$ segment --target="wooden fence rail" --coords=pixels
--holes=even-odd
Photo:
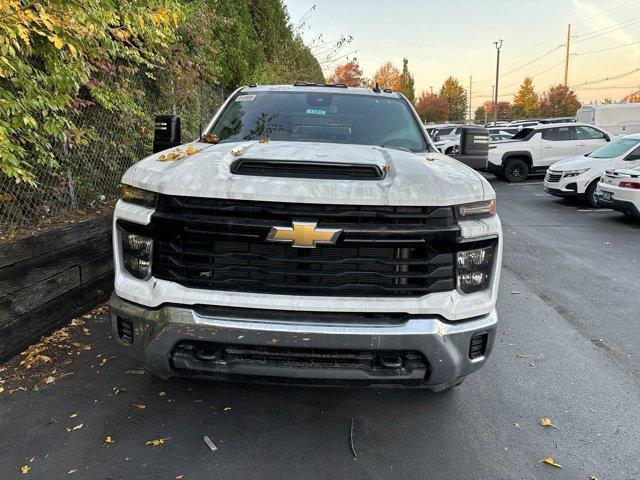
[[[0,361],[7,360],[41,337],[94,307],[107,298],[113,287],[112,245],[111,234],[111,214],[95,219],[79,222],[69,226],[44,230],[25,238],[0,244]]]

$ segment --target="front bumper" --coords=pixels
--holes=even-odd
[[[378,316],[375,320],[354,322],[318,321],[307,319],[304,312],[297,312],[299,320],[291,321],[290,311],[278,319],[278,313],[261,310],[171,305],[149,308],[126,301],[114,294],[110,301],[110,319],[114,336],[126,352],[141,362],[151,371],[163,377],[178,376],[191,376],[209,378],[256,379],[269,381],[317,383],[350,383],[372,385],[438,386],[448,384],[479,369],[490,355],[496,334],[497,315],[494,309],[488,314],[464,321],[444,322],[441,317],[430,315],[410,315],[400,321],[386,322]],[[298,352],[364,352],[384,356],[385,352],[411,351],[421,354],[426,368],[422,369],[373,370],[356,366],[314,364],[261,362],[187,361],[177,353],[185,343],[219,345],[279,350],[294,349]],[[470,358],[470,345],[473,336],[485,338],[481,356]],[[123,341],[122,320],[129,322],[132,337]]]
[[[619,187],[608,185],[605,186],[599,185],[596,191],[595,196],[599,205],[613,209],[622,212],[624,212],[637,218],[640,218],[640,209],[634,201],[626,197],[630,196],[629,191],[624,191]],[[607,198],[604,197],[605,192],[612,194]]]

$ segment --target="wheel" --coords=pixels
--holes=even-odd
[[[529,173],[529,168],[526,162],[519,158],[517,158],[508,160],[504,168],[504,175],[507,182],[514,183],[518,183],[524,181],[527,177]]]
[[[597,187],[597,181],[594,181],[589,185],[585,191],[585,198],[588,204],[593,208],[598,208],[600,207],[595,196],[595,192]]]

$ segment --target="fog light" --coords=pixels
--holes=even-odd
[[[151,264],[153,239],[121,230],[122,240],[123,261],[125,269],[134,277],[140,279],[148,279],[151,275]]]
[[[485,248],[458,252],[456,263],[458,288],[464,293],[473,293],[487,288],[489,284],[491,267],[492,269],[494,246]]]

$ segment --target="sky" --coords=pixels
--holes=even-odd
[[[436,92],[448,76],[453,74],[468,91],[471,75],[472,109],[490,100],[495,78],[496,49],[493,42],[504,36],[500,62],[499,101],[511,101],[525,76],[532,76],[537,92],[564,81],[564,62],[566,51],[567,25],[571,24],[571,38],[568,82],[583,103],[610,98],[616,100],[633,91],[640,89],[640,0],[437,0],[284,0],[293,25],[303,24],[297,27],[328,75],[335,65],[357,58],[366,76],[371,77],[380,64],[389,59],[401,69],[403,56],[409,58],[409,68],[415,79],[416,93],[433,88]],[[353,40],[342,48],[334,60],[326,62],[325,57],[334,42],[345,35],[353,36]],[[620,78],[610,78],[638,70]]]

